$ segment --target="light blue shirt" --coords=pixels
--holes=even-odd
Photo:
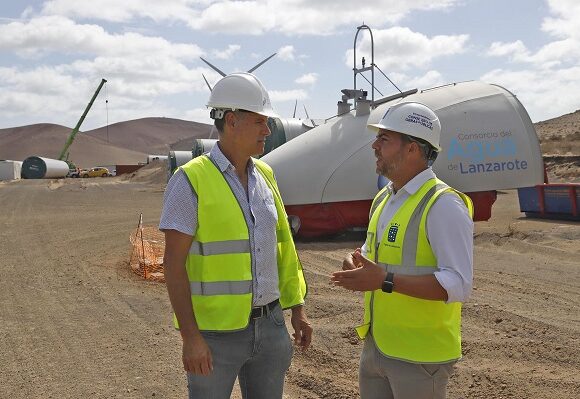
[[[277,243],[276,231],[277,215],[273,195],[264,178],[258,171],[251,159],[248,163],[247,169],[248,175],[248,188],[247,193],[235,172],[235,168],[228,159],[221,151],[218,145],[214,145],[208,156],[222,172],[241,208],[249,230],[253,277],[253,306],[261,306],[269,303],[279,298],[277,259],[276,255]],[[164,197],[164,203],[159,226],[160,231],[172,229],[188,235],[195,236],[198,226],[198,200],[197,195],[192,189],[186,174],[180,169],[169,180]]]

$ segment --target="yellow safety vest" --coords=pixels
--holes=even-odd
[[[186,268],[190,284],[193,311],[199,329],[209,331],[230,331],[243,329],[247,327],[252,306],[252,273],[249,231],[241,207],[222,173],[208,156],[198,156],[180,168],[186,173],[198,199],[198,228],[186,261]],[[258,171],[265,179],[273,194],[278,217],[276,230],[277,242],[277,263],[279,278],[280,304],[284,308],[289,308],[303,303],[306,295],[307,289],[301,264],[296,251],[287,217],[272,169],[262,161],[252,159]],[[174,325],[178,328],[177,320],[174,316]]]
[[[421,299],[397,293],[384,293],[381,289],[365,293],[364,325],[357,327],[357,332],[362,340],[371,329],[373,338],[379,350],[386,356],[406,361],[420,363],[443,363],[461,358],[461,303],[447,303],[440,301]],[[451,188],[440,180],[433,178],[424,183],[419,190],[408,198],[396,212],[380,240],[376,236],[379,217],[389,197],[387,189],[381,190],[374,199],[371,211],[366,243],[367,256],[387,271],[405,275],[424,275],[433,274],[437,269],[437,262],[427,238],[426,229],[426,221],[429,210],[440,195],[447,192],[455,192],[465,203],[471,216],[473,216],[473,204],[468,196]]]

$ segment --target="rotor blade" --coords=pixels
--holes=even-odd
[[[227,76],[226,75],[225,73],[218,68],[216,67],[206,60],[203,58],[201,57],[199,58],[209,66],[223,77]]]
[[[309,119],[313,126],[314,127],[318,126],[317,125],[312,118],[311,119],[306,108],[304,104],[303,103],[304,110],[308,119]]]
[[[293,118],[295,118],[296,114],[297,103],[297,99],[296,98],[295,105],[293,115],[292,119]]]
[[[276,55],[278,53],[274,53],[259,63],[249,70],[246,72],[251,73],[266,62]]]
[[[206,78],[204,74],[202,74],[202,76],[204,80],[210,91],[211,92],[213,90],[211,86]]]

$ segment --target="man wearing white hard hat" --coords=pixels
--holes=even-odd
[[[160,225],[166,236],[164,262],[166,283],[174,314],[174,324],[180,331],[183,342],[182,360],[188,379],[189,398],[230,398],[234,383],[238,377],[243,398],[261,399],[282,398],[285,373],[289,367],[293,351],[292,343],[285,324],[283,309],[291,309],[294,343],[305,349],[310,345],[312,331],[303,309],[306,292],[306,283],[272,168],[254,157],[263,153],[266,138],[270,133],[267,123],[268,117],[275,116],[267,92],[262,84],[253,74],[235,73],[222,78],[213,88],[208,104],[219,135],[219,141],[208,154],[197,157],[178,169],[168,183]]]
[[[331,278],[333,283],[346,289],[365,292],[364,324],[357,328],[357,334],[366,341],[360,359],[359,380],[361,399],[410,399],[445,398],[447,382],[455,363],[461,356],[461,305],[471,294],[473,273],[473,207],[470,198],[450,187],[436,177],[430,166],[440,150],[441,125],[435,113],[425,105],[414,102],[404,102],[391,106],[377,124],[369,124],[368,128],[378,132],[372,147],[375,151],[377,172],[389,179],[390,183],[378,193],[372,204],[366,242],[362,247],[347,255],[343,263],[342,271],[335,272]]]

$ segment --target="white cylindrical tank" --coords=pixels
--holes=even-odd
[[[193,141],[192,153],[194,157],[196,157],[205,153],[208,153],[213,147],[218,140],[216,139],[197,139]]]
[[[183,165],[192,159],[193,159],[193,155],[192,151],[173,151],[173,150],[169,152],[169,160],[168,164],[169,172],[170,177],[179,166]]]
[[[22,178],[30,179],[57,178],[64,178],[69,172],[69,167],[66,162],[59,160],[34,156],[26,158],[23,162],[21,172]]]
[[[155,160],[159,160],[163,161],[164,160],[168,160],[168,156],[166,155],[151,155],[151,154],[147,156],[147,164]]]
[[[285,137],[285,141],[290,141],[301,135],[312,128],[307,122],[306,120],[301,120],[293,118],[278,118],[283,128],[284,135]],[[274,134],[274,132],[271,133]]]

